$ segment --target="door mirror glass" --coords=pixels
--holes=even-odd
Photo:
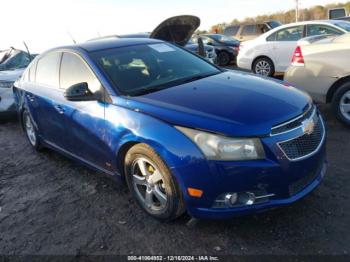
[[[80,83],[78,83],[71,86],[66,90],[64,95],[67,100],[72,101],[96,101],[101,99],[102,97],[101,92],[98,91],[94,93],[92,93],[88,87],[88,83],[84,82]]]

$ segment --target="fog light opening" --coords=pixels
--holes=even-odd
[[[249,192],[245,192],[245,193],[240,194],[239,198],[239,202],[244,205],[253,205],[255,203],[256,199],[256,197],[254,193]]]
[[[225,201],[226,205],[231,206],[232,206],[236,205],[238,198],[238,194],[236,193],[230,193],[225,196]]]

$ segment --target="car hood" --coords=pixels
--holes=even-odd
[[[230,136],[248,137],[257,136],[262,136],[270,134],[272,126],[282,123],[295,117],[303,113],[309,106],[311,102],[310,97],[294,88],[283,85],[280,83],[246,73],[234,72],[229,71],[223,73],[192,82],[145,95],[136,97],[131,97],[127,104],[134,109],[175,125],[210,131]]]
[[[14,69],[16,70],[0,71],[0,81],[13,81],[13,82],[17,80],[23,73],[25,69]]]
[[[197,16],[183,15],[181,16],[177,16],[169,18],[164,21],[154,29],[152,33],[150,34],[150,38],[160,39],[161,40],[177,44],[181,46],[185,46],[188,42],[195,31],[200,25],[200,20]]]

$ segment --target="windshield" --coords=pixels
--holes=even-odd
[[[350,22],[342,21],[344,22],[339,22],[335,23],[335,25],[349,32],[350,32]]]
[[[219,69],[209,63],[186,51],[173,45],[166,43],[160,43],[158,44],[142,45],[125,47],[105,50],[93,53],[93,57],[120,92],[125,95],[139,95],[160,90],[166,88],[220,73]]]
[[[270,21],[266,23],[272,28],[270,29],[273,29],[282,25],[282,23],[278,21]]]

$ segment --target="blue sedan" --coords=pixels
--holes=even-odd
[[[22,126],[32,147],[39,150],[46,146],[94,169],[125,179],[132,195],[141,208],[153,217],[165,221],[174,219],[186,211],[195,218],[224,218],[266,210],[291,203],[306,195],[318,186],[326,171],[325,127],[321,115],[308,96],[293,88],[278,82],[245,73],[223,70],[192,53],[169,43],[157,39],[117,39],[88,42],[83,44],[53,49],[37,57],[27,69],[21,79],[14,84]]]

